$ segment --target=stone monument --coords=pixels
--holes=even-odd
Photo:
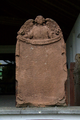
[[[66,97],[65,94],[65,82],[67,79],[66,57],[66,52],[65,43],[63,37],[62,32],[60,28],[57,23],[53,20],[49,18],[46,18],[46,19],[41,16],[38,16],[34,19],[36,20],[31,19],[27,20],[18,32],[16,48],[16,107],[33,106],[41,107],[50,106],[60,105],[64,106]]]
[[[75,61],[74,74],[74,84],[75,98],[75,104],[76,106],[80,106],[80,53],[77,53],[75,56]]]

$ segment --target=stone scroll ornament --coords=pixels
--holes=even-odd
[[[67,79],[66,57],[66,52],[65,43],[63,37],[62,32],[60,28],[57,23],[53,20],[49,18],[46,18],[46,19],[41,16],[38,16],[34,19],[36,20],[31,19],[27,20],[23,25],[18,32],[16,48],[16,107],[24,107],[31,106],[42,107],[59,105],[61,106],[65,106],[66,104],[65,99],[66,101],[65,88],[65,83]]]

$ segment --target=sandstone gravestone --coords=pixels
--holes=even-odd
[[[18,32],[16,48],[16,76],[17,86],[16,102],[17,104],[16,105],[17,107],[26,106],[33,106],[44,107],[50,105],[65,105],[65,82],[67,78],[66,59],[65,49],[65,45],[61,29],[55,21],[49,18],[44,19],[42,16],[37,16],[35,20],[31,19],[27,20]]]

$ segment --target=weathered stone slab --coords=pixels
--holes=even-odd
[[[16,48],[16,77],[17,85],[16,83],[17,88],[16,101],[17,104],[16,105],[17,107],[24,106],[33,106],[44,107],[50,105],[65,105],[65,82],[67,78],[66,58],[66,54],[65,52],[66,50],[64,41],[61,29],[60,28],[57,23],[53,20],[48,18],[45,19],[41,16],[37,16],[35,20],[31,19],[26,21],[23,26],[22,26],[18,32]]]
[[[80,106],[80,53],[79,53],[75,55],[75,61],[74,74],[74,81],[75,95],[75,104],[76,106]]]

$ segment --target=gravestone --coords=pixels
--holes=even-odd
[[[41,16],[38,16],[34,19],[36,20],[31,19],[27,20],[23,25],[18,32],[16,48],[16,107],[31,106],[43,107],[47,106],[56,105],[60,105],[64,106],[65,104],[66,95],[65,94],[65,83],[67,79],[66,57],[66,52],[65,43],[63,37],[62,32],[58,24],[53,20],[49,18],[46,18],[46,19]]]
[[[74,81],[75,95],[75,104],[76,106],[80,106],[80,53],[77,53],[75,56],[75,61],[74,74]]]

